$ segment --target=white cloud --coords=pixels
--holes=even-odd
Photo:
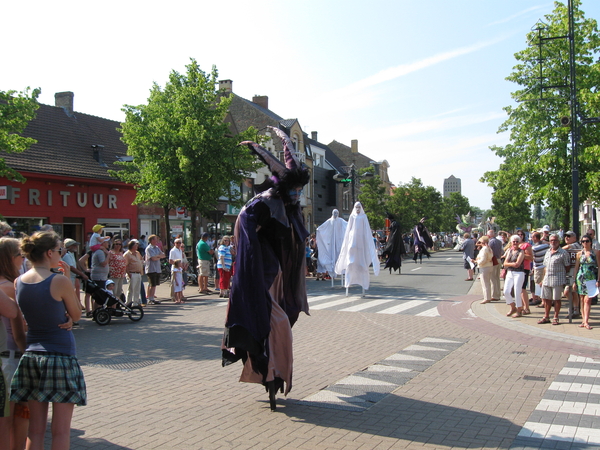
[[[454,58],[471,53],[499,42],[507,38],[505,36],[501,36],[494,39],[477,43],[473,45],[437,54],[411,63],[403,64],[385,69],[377,73],[330,93],[330,95],[343,98],[351,94],[353,95],[357,92],[406,75],[435,65]]]
[[[549,7],[546,5],[537,5],[539,6],[534,6],[526,9],[517,13],[506,18],[502,19],[492,22],[485,26],[489,26],[506,23],[533,11],[537,11],[541,9],[546,9]]]

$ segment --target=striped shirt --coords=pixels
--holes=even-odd
[[[231,251],[229,246],[221,245],[218,249],[218,254],[217,269],[231,269],[232,263],[232,256]]]
[[[550,247],[549,244],[543,241],[539,241],[536,245],[535,243],[532,248],[534,257],[533,264],[534,269],[539,269],[544,268],[544,257],[546,253]]]

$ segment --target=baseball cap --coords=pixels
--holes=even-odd
[[[108,286],[116,284],[110,279],[108,279],[105,284],[105,288],[108,288]]]
[[[93,232],[97,233],[101,231],[105,226],[98,224],[97,224],[92,227]]]
[[[542,231],[548,231],[549,233],[550,229],[549,225],[544,225],[542,229]]]
[[[572,237],[576,237],[576,236],[575,232],[571,231],[568,231],[564,234],[567,236]]]
[[[79,245],[79,242],[75,241],[74,239],[68,238],[64,240],[63,245],[66,248],[68,248],[74,245]]]

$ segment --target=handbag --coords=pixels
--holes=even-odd
[[[502,269],[500,274],[500,278],[505,279],[506,277],[507,269],[505,268],[503,269]]]
[[[492,260],[493,266],[495,266],[499,264],[498,259],[494,256],[493,255]]]

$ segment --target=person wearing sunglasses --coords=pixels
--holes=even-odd
[[[521,293],[522,300],[523,306],[523,315],[530,314],[529,303],[529,297],[527,289],[529,281],[529,277],[531,269],[532,262],[534,258],[533,254],[532,245],[526,241],[526,233],[522,230],[518,230],[517,235],[521,238],[521,242],[519,246],[524,252],[524,278]]]
[[[595,282],[596,288],[598,287],[598,261],[600,261],[600,251],[592,249],[592,237],[586,233],[580,241],[583,248],[581,252],[577,253],[574,272],[576,280],[577,291],[581,299],[582,323],[578,326],[590,330],[593,328],[589,325],[589,319],[591,307],[591,300],[588,289],[588,282]]]
[[[122,239],[115,239],[112,244],[109,254],[109,277],[114,283],[114,295],[118,298],[120,298],[123,291],[123,285],[126,274],[127,263],[124,256]]]
[[[504,294],[506,299],[506,303],[511,308],[506,315],[509,317],[517,318],[522,316],[523,308],[521,293],[524,276],[524,266],[525,252],[520,248],[521,238],[517,234],[510,237],[510,246],[505,252],[503,256],[504,262],[504,268],[507,269],[504,287]],[[514,287],[514,298],[511,292]]]
[[[580,303],[581,299],[578,293],[577,286],[575,280],[574,264],[578,250],[583,249],[582,245],[577,238],[577,234],[573,231],[567,231],[564,236],[564,240],[565,244],[562,248],[566,250],[570,254],[571,260],[571,265],[567,275],[568,284],[562,296],[568,297],[570,288],[571,291],[573,308],[573,318],[581,318],[581,305]]]

